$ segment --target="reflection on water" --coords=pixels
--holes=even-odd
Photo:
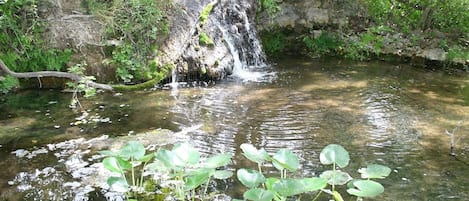
[[[98,96],[91,100],[84,100],[82,104],[92,113],[110,119],[112,123],[98,123],[91,125],[69,126],[81,114],[65,109],[67,98],[51,98],[42,102],[37,109],[12,107],[7,99],[0,107],[0,111],[10,116],[0,118],[0,132],[1,156],[7,160],[1,163],[2,167],[9,166],[12,171],[8,173],[1,173],[1,188],[12,188],[5,184],[18,172],[30,170],[20,166],[10,151],[20,148],[27,148],[33,139],[37,145],[77,137],[93,137],[105,134],[116,136],[146,131],[160,127],[178,131],[188,127],[190,140],[202,152],[208,154],[227,152],[238,154],[231,168],[254,166],[240,155],[239,144],[251,143],[272,153],[281,148],[290,148],[302,158],[302,175],[315,176],[325,168],[319,165],[319,151],[329,143],[339,143],[351,152],[352,164],[346,170],[358,178],[357,169],[370,163],[380,163],[393,168],[393,174],[383,182],[386,192],[376,200],[466,200],[469,196],[468,191],[469,138],[465,136],[469,129],[469,122],[465,122],[456,134],[460,139],[457,145],[457,158],[449,156],[449,138],[444,131],[454,129],[460,120],[467,118],[469,109],[464,92],[468,85],[467,76],[456,77],[412,68],[381,63],[350,63],[338,61],[284,60],[275,65],[276,80],[257,83],[226,81],[211,87],[181,88],[176,91],[157,91],[126,93],[120,96],[110,94]],[[231,184],[227,193],[240,198],[239,186]],[[44,168],[46,164],[34,163],[34,168]],[[53,120],[44,115],[48,111]],[[11,137],[10,132],[14,132],[16,137]],[[47,105],[51,101],[57,101],[51,105]],[[60,129],[53,126],[60,125]]]

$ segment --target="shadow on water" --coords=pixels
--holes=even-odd
[[[5,168],[10,163],[17,165],[10,166],[9,173],[1,173],[2,187],[13,189],[4,183],[23,170],[19,168],[26,163],[33,163],[31,170],[37,167],[44,168],[48,164],[25,160],[22,164],[9,152],[19,148],[27,148],[79,137],[91,138],[102,135],[121,136],[150,130],[160,127],[176,131],[193,127],[187,134],[191,142],[205,154],[228,152],[236,154],[231,169],[255,166],[242,157],[239,145],[248,142],[273,154],[280,148],[289,148],[300,156],[302,163],[301,176],[316,176],[326,168],[319,164],[319,153],[324,146],[331,143],[342,144],[351,154],[352,164],[345,170],[358,178],[357,169],[371,163],[383,164],[392,168],[393,172],[390,177],[381,181],[387,191],[375,200],[465,200],[469,195],[466,188],[469,184],[467,168],[469,161],[469,138],[465,136],[469,129],[469,109],[465,90],[469,85],[467,75],[457,76],[378,62],[356,63],[334,60],[323,61],[296,59],[285,59],[275,65],[276,79],[271,82],[244,82],[226,81],[210,87],[181,88],[175,94],[168,91],[156,91],[127,93],[118,96],[111,94],[100,95],[90,100],[82,100],[90,115],[99,115],[98,119],[109,118],[112,123],[99,121],[92,124],[70,126],[81,113],[66,109],[68,97],[50,98],[42,93],[36,96],[46,99],[33,108],[14,107],[7,101],[0,106],[0,111],[9,116],[0,118],[1,132],[2,158],[6,158],[0,165]],[[462,119],[466,119],[456,133],[457,138],[461,137],[457,144],[457,157],[449,156],[449,136],[445,135],[445,130],[453,130]],[[225,187],[230,196],[241,198],[244,190],[233,178]],[[22,104],[20,98],[12,102]],[[59,162],[47,162],[60,166]],[[12,139],[8,133],[15,133]],[[49,101],[58,101],[50,105]]]

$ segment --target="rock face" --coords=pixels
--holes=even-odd
[[[263,51],[257,36],[255,25],[251,23],[255,17],[257,3],[253,0],[220,0],[216,1],[204,0],[199,1],[185,0],[175,0],[175,3],[179,8],[175,15],[170,18],[171,30],[168,39],[165,44],[160,50],[162,56],[158,59],[162,63],[169,63],[173,65],[177,71],[178,81],[190,81],[202,79],[216,80],[221,79],[228,75],[233,73],[234,68],[246,68],[250,66],[260,65],[265,60]],[[206,21],[200,19],[202,11],[210,4],[213,6]]]

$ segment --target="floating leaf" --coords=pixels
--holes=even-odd
[[[259,164],[265,163],[263,162],[270,159],[268,154],[263,148],[258,150],[254,146],[250,144],[245,143],[240,146],[241,150],[242,149],[244,156],[250,160]]]
[[[200,154],[193,146],[188,143],[181,143],[183,144],[178,144],[174,146],[172,151],[177,158],[177,160],[173,160],[177,166],[181,166],[194,165],[198,163],[200,158]]]
[[[266,179],[265,184],[266,188],[269,190],[273,190],[273,185],[278,181],[280,181],[280,179],[272,177],[270,177]]]
[[[323,149],[320,154],[320,162],[325,165],[333,164],[334,163],[338,165],[338,166],[342,168],[346,167],[349,163],[350,159],[349,154],[341,145],[334,144],[330,144]]]
[[[213,177],[216,179],[221,179],[219,180],[227,179],[233,176],[233,172],[232,171],[224,170],[219,170],[214,172]]]
[[[125,178],[119,177],[109,177],[107,181],[107,183],[110,187],[113,190],[117,192],[125,193],[125,192],[129,191],[129,186]]]
[[[319,190],[327,186],[327,180],[320,178],[305,178],[303,179],[286,179],[280,180],[274,183],[273,186],[273,190],[281,195],[285,197],[296,195],[308,192],[313,191]]]
[[[251,189],[247,191],[243,194],[244,199],[246,200],[261,201],[271,201],[274,197],[274,193],[268,190],[261,189],[257,188],[253,189]]]
[[[374,179],[372,178],[382,179],[386,177],[391,173],[391,169],[389,167],[381,165],[375,164],[371,164],[366,167],[368,168],[361,168],[357,171],[361,173],[361,177],[365,179]]]
[[[134,141],[130,141],[123,146],[119,151],[119,156],[127,160],[131,158],[136,159],[138,159],[144,156],[145,154],[145,148],[140,142]]]
[[[290,150],[286,149],[281,149],[272,157],[273,161],[273,164],[277,169],[281,171],[284,169],[286,169],[292,172],[296,171],[299,167],[299,157]]]
[[[360,197],[374,197],[384,192],[384,188],[380,183],[370,180],[358,180],[353,182],[353,185],[357,188],[351,188],[347,189],[347,192],[352,195],[354,195]]]
[[[152,154],[148,154],[143,156],[144,157],[139,158],[138,161],[141,162],[145,163],[151,160],[155,155],[153,152]]]
[[[195,189],[201,185],[207,182],[213,169],[202,168],[194,171],[191,171],[185,179],[185,188],[186,190],[190,190]]]
[[[230,154],[220,154],[213,156],[207,159],[204,164],[204,167],[209,168],[216,168],[221,167],[226,165],[231,161],[232,155]]]
[[[174,161],[178,158],[173,154],[175,153],[172,152],[164,149],[159,151],[156,154],[156,159],[162,163],[157,163],[155,167],[157,167],[158,170],[163,171],[163,169],[169,170],[174,168],[176,164],[176,161]],[[164,165],[164,169],[163,167],[162,165]]]
[[[323,172],[320,176],[320,178],[326,179],[328,184],[333,185],[343,185],[345,184],[353,178],[348,174],[348,173],[337,170],[335,171],[330,170]]]
[[[118,157],[108,157],[103,160],[103,166],[107,169],[112,172],[119,173],[121,174],[125,172],[123,171],[129,169],[132,167],[131,163],[122,159]]]
[[[250,188],[255,188],[265,181],[265,177],[259,172],[255,170],[241,169],[240,168],[237,172],[237,176],[241,183],[247,187]]]

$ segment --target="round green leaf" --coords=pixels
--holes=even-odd
[[[292,172],[296,171],[299,167],[299,159],[297,155],[295,154],[290,150],[286,149],[280,149],[272,158],[273,160],[273,164],[275,167],[276,168],[281,171],[281,170],[286,169]]]
[[[203,168],[190,172],[189,175],[184,179],[185,181],[185,186],[184,184],[185,190],[190,190],[195,189],[201,185],[207,182],[209,178],[212,171],[212,169]]]
[[[357,188],[353,188],[347,189],[347,192],[352,195],[354,195],[360,197],[374,197],[384,192],[384,188],[380,183],[370,180],[358,180],[352,183]]]
[[[131,158],[135,159],[139,159],[145,155],[145,148],[140,142],[134,141],[130,141],[123,146],[119,151],[119,156],[127,160]]]
[[[265,163],[263,162],[270,159],[268,154],[263,148],[258,150],[254,146],[250,144],[245,143],[240,146],[241,150],[242,149],[244,156],[250,160],[259,164]]]
[[[334,163],[338,165],[338,166],[342,168],[346,167],[349,163],[350,159],[349,154],[341,145],[334,144],[330,144],[323,149],[320,154],[320,162],[325,165],[333,164]]]
[[[261,201],[271,201],[274,197],[274,193],[268,190],[261,189],[257,188],[253,189],[251,189],[247,191],[243,194],[244,199],[246,200]]]
[[[107,181],[107,183],[113,191],[124,193],[128,191],[129,191],[129,186],[125,178],[119,177],[109,177]]]
[[[177,158],[174,159],[176,160],[173,160],[177,166],[181,166],[194,165],[198,163],[200,158],[200,154],[193,146],[188,143],[181,143],[183,144],[178,144],[174,146],[172,151]]]
[[[173,169],[176,165],[177,161],[181,161],[176,159],[178,158],[173,154],[175,153],[172,152],[164,149],[159,151],[156,154],[156,159],[161,162],[159,163],[157,163],[155,167],[159,168],[157,169],[162,171],[165,169],[168,170]],[[182,162],[178,162],[181,163],[182,165]],[[164,165],[164,168],[163,167],[162,165]]]
[[[213,177],[216,179],[221,179],[219,180],[227,179],[233,176],[233,172],[232,171],[224,170],[219,170],[214,172]]]
[[[353,178],[348,174],[348,173],[337,170],[335,171],[330,170],[323,172],[320,176],[320,178],[327,180],[327,183],[331,185],[343,185],[345,184]]]
[[[241,169],[240,168],[237,172],[237,176],[239,181],[244,185],[249,188],[255,188],[258,186],[266,180],[264,176],[259,172],[255,170]]]
[[[103,160],[103,166],[107,169],[112,172],[119,173],[124,173],[124,171],[131,168],[132,166],[130,162],[128,161],[126,161],[118,157],[108,157]]]
[[[273,190],[273,185],[278,181],[280,181],[280,179],[272,177],[270,177],[266,179],[265,184],[266,188],[269,190]]]
[[[279,180],[273,184],[273,191],[277,192],[281,195],[285,197],[302,194],[307,192],[319,190],[327,186],[327,182],[325,179],[319,178],[305,178],[303,179],[287,179]]]
[[[232,155],[230,154],[220,154],[213,156],[207,159],[204,164],[204,167],[209,168],[216,168],[221,167],[226,165],[231,161]]]
[[[140,161],[138,162],[142,162],[145,163],[151,160],[155,155],[156,154],[153,153],[145,155],[137,160]]]
[[[361,173],[361,177],[365,179],[374,179],[372,178],[382,179],[386,177],[391,173],[391,169],[389,167],[381,165],[375,164],[371,164],[366,167],[368,168],[362,168],[357,171]]]

